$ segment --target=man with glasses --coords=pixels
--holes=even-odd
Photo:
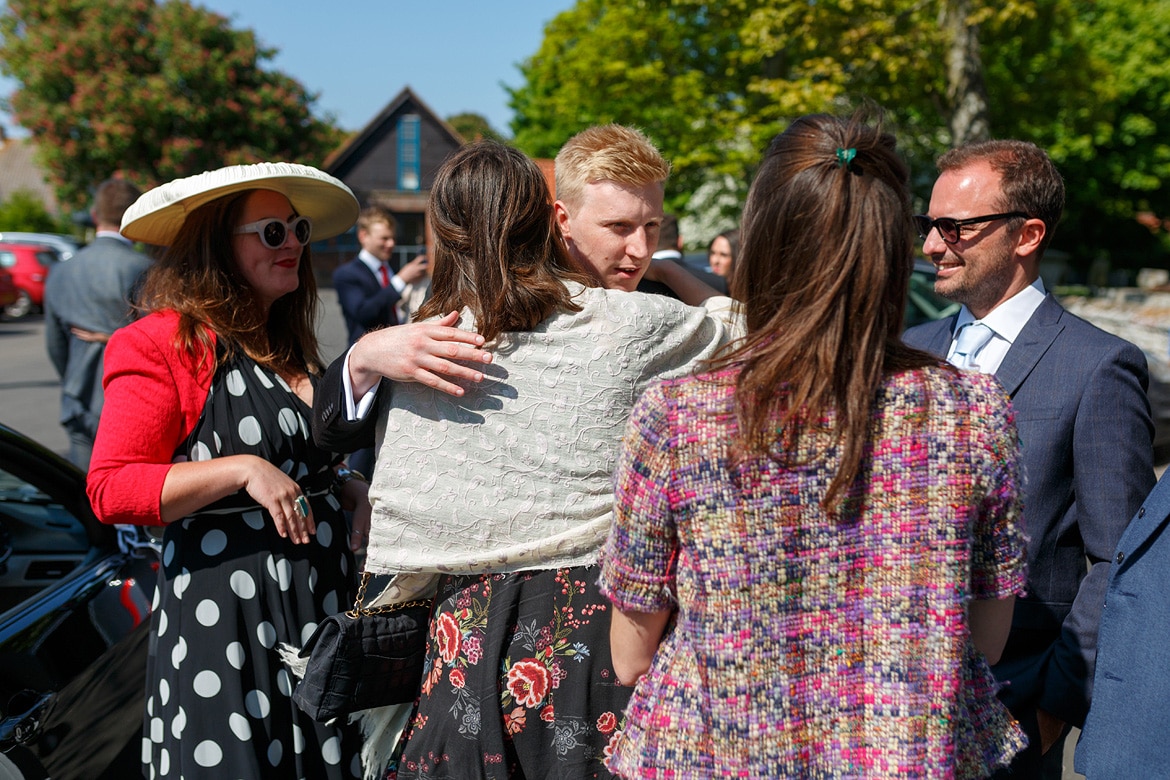
[[[1140,349],[1071,315],[1047,292],[1038,272],[1041,259],[1064,207],[1064,183],[1048,156],[1032,143],[1006,140],[967,145],[942,155],[927,214],[913,218],[924,241],[923,251],[937,269],[936,293],[963,305],[955,316],[908,329],[905,342],[940,355],[961,368],[995,374],[1010,395],[1021,440],[1029,571],[1028,596],[1017,599],[1011,632],[1001,661],[993,668],[1003,687],[999,694],[1027,731],[1031,745],[999,777],[1060,778],[1062,741],[1069,725],[1083,726],[1091,695],[1097,628],[1114,550],[1127,524],[1154,483],[1147,366]]]

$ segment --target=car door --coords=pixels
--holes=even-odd
[[[84,489],[84,475],[67,461],[0,424],[0,753],[0,777],[98,778],[136,776],[140,739],[150,607],[157,570],[157,547],[141,529],[118,529],[100,524],[92,514]]]

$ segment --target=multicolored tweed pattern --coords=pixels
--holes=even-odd
[[[650,389],[634,409],[617,472],[614,526],[603,553],[602,589],[624,610],[653,611],[677,606],[677,620],[636,689],[610,767],[627,778],[733,777],[898,778],[982,777],[1022,747],[1023,735],[994,695],[995,680],[970,641],[965,609],[969,600],[1006,597],[1024,590],[1025,541],[1020,520],[1017,437],[1007,398],[993,378],[932,367],[891,377],[880,392],[861,476],[838,512],[828,515],[819,506],[840,456],[825,428],[808,433],[787,458],[752,458],[732,468],[729,446],[736,429],[733,370],[668,382]]]

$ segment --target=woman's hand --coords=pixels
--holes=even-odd
[[[243,485],[244,490],[272,516],[279,535],[299,544],[308,543],[312,534],[316,532],[311,506],[297,483],[281,470],[267,461],[257,457],[250,457]]]
[[[361,397],[385,377],[398,382],[418,382],[454,396],[463,396],[464,389],[448,379],[455,378],[473,382],[483,381],[483,373],[463,363],[491,363],[491,353],[477,348],[485,342],[481,335],[453,327],[459,317],[458,311],[451,313],[434,322],[418,323],[389,327],[368,333],[356,342],[349,355],[349,370],[354,396]]]
[[[180,519],[242,489],[272,516],[279,534],[297,543],[307,543],[315,530],[311,508],[297,483],[277,467],[256,455],[242,454],[201,461],[173,463],[164,480],[160,502],[160,517],[166,524]],[[304,516],[298,510],[298,498],[303,500]]]

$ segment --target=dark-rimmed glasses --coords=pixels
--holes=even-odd
[[[997,220],[1020,217],[1027,218],[1028,214],[1018,211],[1008,212],[961,219],[957,219],[949,217],[941,217],[933,219],[926,215],[913,215],[912,220],[921,239],[925,240],[932,229],[937,229],[942,240],[948,244],[955,244],[961,240],[961,230],[964,226],[989,222]]]
[[[257,233],[262,244],[270,249],[280,249],[284,244],[290,231],[301,246],[308,244],[311,236],[311,221],[306,216],[298,216],[287,222],[274,217],[257,221],[240,226],[235,229],[234,234]]]

